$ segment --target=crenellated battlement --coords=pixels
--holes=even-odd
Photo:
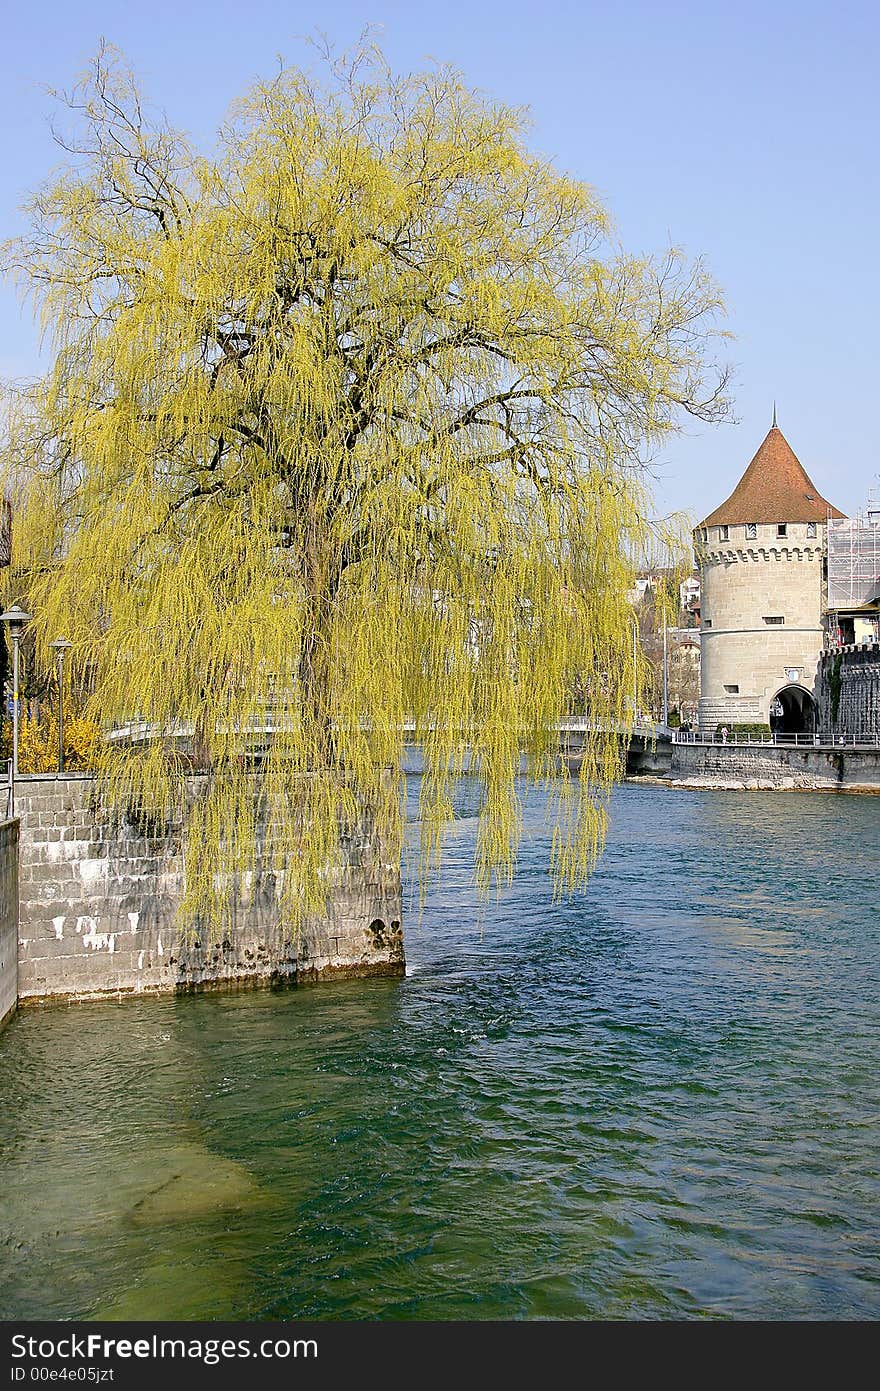
[[[824,540],[818,539],[802,545],[793,544],[768,544],[760,546],[738,547],[723,546],[714,547],[694,546],[698,565],[702,566],[716,564],[753,563],[774,561],[821,562],[825,554]]]

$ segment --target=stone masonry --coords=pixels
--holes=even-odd
[[[19,998],[112,996],[149,991],[185,991],[231,985],[293,983],[324,978],[404,974],[399,866],[385,864],[375,837],[359,831],[346,850],[346,863],[331,891],[330,911],[324,919],[307,921],[296,936],[279,925],[279,887],[276,876],[260,870],[239,877],[227,927],[216,939],[203,932],[183,934],[175,918],[183,888],[184,871],[181,823],[171,825],[159,832],[112,816],[97,803],[93,778],[72,776],[21,779],[16,785],[15,810],[21,821],[20,875]]]
[[[700,550],[703,606],[700,729],[712,733],[718,724],[768,723],[771,700],[785,685],[801,686],[812,695],[823,641],[821,564],[823,553],[823,535],[808,541],[806,525],[789,524],[789,539],[783,542],[773,539],[774,527],[756,525],[757,540],[748,545],[733,534],[745,532],[744,526],[725,528],[733,539],[724,543],[712,540]],[[774,615],[781,623],[767,623]]]
[[[739,790],[808,790],[838,792],[880,792],[880,749],[837,748],[826,746],[806,747],[802,746],[684,743],[673,745],[668,780],[683,786],[725,788]]]
[[[18,995],[18,857],[19,823],[15,820],[8,820],[0,824],[0,1029],[8,1019],[16,1007]]]
[[[880,739],[880,645],[876,644],[848,645],[837,651],[825,652],[820,667],[819,694],[820,716],[828,728],[848,739],[871,741]],[[832,695],[834,681],[840,683],[836,711]]]

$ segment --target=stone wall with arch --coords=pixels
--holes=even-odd
[[[813,697],[823,640],[824,526],[790,523],[785,538],[778,538],[774,526],[756,525],[754,538],[746,538],[746,525],[707,528],[707,540],[702,540],[702,529],[696,533],[695,549],[701,575],[701,693],[698,725],[706,733],[721,725],[769,723],[771,700],[780,689],[791,684]]]

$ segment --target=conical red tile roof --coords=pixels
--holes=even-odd
[[[702,526],[737,524],[752,522],[761,524],[823,522],[830,517],[838,518],[845,515],[820,495],[779,428],[774,423],[731,495],[702,522]]]

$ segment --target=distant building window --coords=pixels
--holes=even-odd
[[[702,626],[707,629],[710,629],[712,626],[712,621],[709,619],[704,619]]]
[[[783,616],[764,616],[763,621],[768,625],[783,625],[785,620]]]
[[[787,523],[777,523],[776,533],[778,538],[783,538],[787,536]]]
[[[729,540],[729,525],[724,525],[719,527],[719,540],[724,541]]]
[[[739,684],[725,684],[724,689],[726,693],[735,695],[739,694]]]
[[[746,539],[757,539],[757,523],[747,523],[745,526],[745,533]]]
[[[807,538],[816,538],[817,534],[817,526],[816,522],[808,522],[806,532]]]

